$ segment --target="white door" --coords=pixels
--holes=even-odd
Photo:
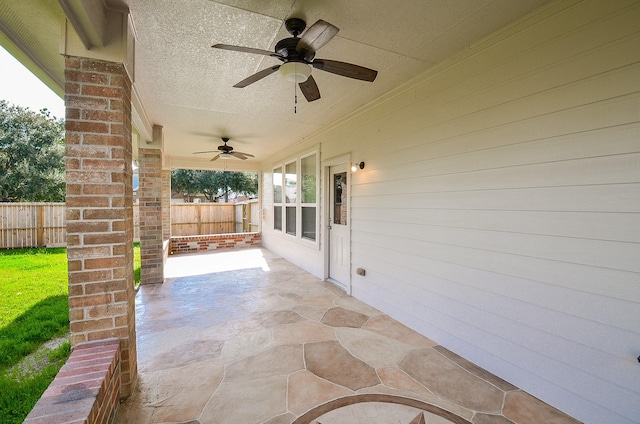
[[[348,293],[350,290],[350,238],[349,221],[348,173],[346,164],[330,167],[330,184],[329,231],[329,278],[335,281],[344,287]]]

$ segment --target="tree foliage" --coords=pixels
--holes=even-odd
[[[0,100],[0,201],[28,202],[38,201],[61,202],[65,200],[65,166],[64,121],[50,116],[46,108],[37,113],[21,107],[9,104],[6,100]]]
[[[210,202],[218,202],[222,198],[224,202],[228,202],[230,192],[250,196],[258,193],[258,179],[256,173],[248,172],[215,171],[205,170],[195,170],[180,169],[171,171],[171,185],[173,193],[182,193],[186,202],[192,202],[194,197],[201,194]]]

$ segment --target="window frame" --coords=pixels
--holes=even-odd
[[[272,182],[274,189],[273,210],[274,215],[273,230],[292,240],[303,243],[319,247],[320,239],[320,228],[319,223],[320,215],[319,211],[320,183],[320,170],[319,153],[317,149],[286,160],[272,168]],[[311,156],[315,156],[314,161],[315,193],[315,202],[303,202],[304,194],[302,188],[302,183],[303,171],[302,166],[303,160],[310,158]],[[314,239],[307,237],[303,234],[303,208],[315,208]],[[287,182],[292,182],[287,177],[287,166],[295,165],[295,185],[293,186],[295,191],[295,201],[288,202],[286,193],[287,191]],[[295,235],[287,231],[287,219],[289,215],[289,210],[293,210],[295,214]],[[279,169],[280,171],[280,179],[279,183],[282,188],[281,202],[276,202],[276,176]],[[277,227],[275,221],[276,217],[275,208],[281,207],[281,217],[280,228]]]

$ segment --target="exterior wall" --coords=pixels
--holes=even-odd
[[[118,337],[121,342],[121,396],[125,397],[131,394],[137,375],[135,324],[135,294],[133,276],[132,148],[131,137],[131,82],[122,65],[98,60],[65,57],[66,149],[66,218],[71,342],[74,346],[80,343]]]
[[[138,155],[139,161],[139,203],[140,207],[139,224],[140,237],[141,271],[140,279],[142,284],[149,284],[162,283],[164,279],[163,236],[162,193],[162,158],[161,151],[157,149],[139,149]]]
[[[312,138],[301,148],[321,144],[322,160],[347,152],[367,166],[352,176],[352,280],[354,296],[382,310],[448,348],[586,423],[634,423],[640,416],[640,366],[635,359],[640,352],[640,61],[640,1],[575,1],[555,1],[440,64],[417,79],[380,99],[339,125]],[[262,243],[270,249],[282,242],[273,230],[267,201]],[[285,246],[276,251],[299,265],[308,251]],[[271,164],[266,164],[263,199],[269,199]],[[354,275],[355,267],[366,268],[366,277]]]

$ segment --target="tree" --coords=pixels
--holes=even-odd
[[[233,192],[238,194],[251,195],[257,194],[258,190],[258,181],[256,173],[246,172],[213,171],[203,170],[190,170],[181,169],[177,170],[173,170],[171,183],[173,192],[183,193],[185,201],[191,202],[196,194],[203,194],[207,200],[212,202],[216,202],[221,198],[228,202],[229,193]]]
[[[194,197],[198,194],[199,190],[198,178],[197,174],[199,171],[183,169],[171,170],[171,186],[172,192],[181,193],[185,202],[192,202]]]
[[[65,200],[65,166],[64,121],[50,116],[49,110],[43,109],[38,113],[19,106],[11,105],[6,100],[0,100],[0,201],[24,202],[35,201],[61,202]]]

